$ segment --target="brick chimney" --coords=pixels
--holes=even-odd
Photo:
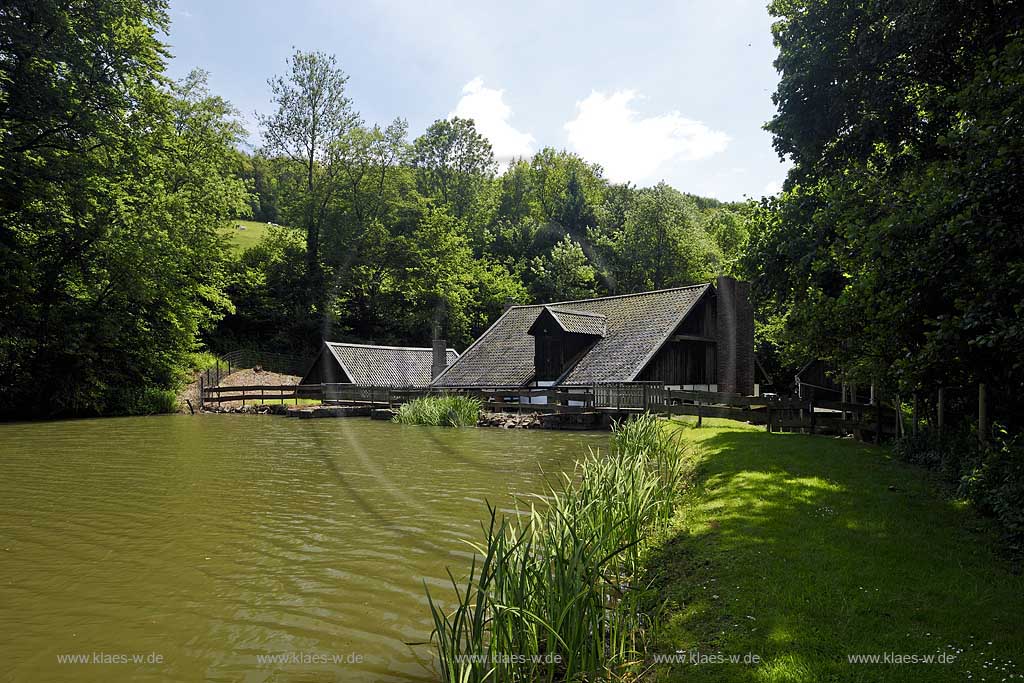
[[[440,339],[434,338],[432,344],[432,358],[431,375],[432,379],[437,378],[447,367],[447,348],[445,339]]]
[[[754,374],[754,360],[753,341],[754,333],[753,308],[749,298],[749,284],[727,276],[719,276],[716,285],[717,309],[716,334],[717,341],[718,391],[748,395],[753,394]]]

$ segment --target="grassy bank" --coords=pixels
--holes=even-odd
[[[481,402],[474,398],[452,395],[454,396],[428,396],[415,399],[401,405],[393,421],[400,424],[455,427],[468,426],[476,426],[481,408]]]
[[[657,651],[734,655],[757,654],[761,665],[676,663],[659,667],[655,681],[1005,681],[1024,679],[1024,579],[992,551],[996,544],[989,525],[967,508],[943,497],[923,470],[894,460],[886,450],[824,437],[773,434],[727,421],[706,420],[704,429],[681,429],[682,437],[700,454],[697,486],[684,496],[670,532],[650,563],[658,569],[658,597],[669,600],[657,633]],[[883,654],[954,656],[951,664],[850,664],[847,655]]]
[[[428,593],[435,626],[432,639],[437,648],[442,676],[446,682],[614,680],[642,668],[649,617],[642,609],[646,594],[636,582],[642,573],[645,541],[671,521],[678,496],[689,477],[687,462],[678,444],[658,420],[646,416],[615,429],[609,453],[592,453],[578,463],[576,472],[554,483],[548,495],[517,515],[498,517],[494,510],[467,576],[452,577],[453,594],[440,597],[456,606],[452,609],[435,602],[439,596]]]

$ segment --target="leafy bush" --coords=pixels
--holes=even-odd
[[[401,405],[392,421],[402,424],[455,427],[468,426],[475,426],[478,420],[481,404],[478,399],[456,395],[430,396],[418,398]]]
[[[1006,534],[1010,552],[1018,555],[1024,552],[1024,439],[1021,435],[1011,436],[1004,430],[996,428],[991,442],[982,447],[969,433],[942,437],[930,434],[906,437],[896,443],[896,454],[902,459],[940,472],[945,480],[957,488],[957,494],[970,501],[977,511],[996,518]]]
[[[443,680],[448,682],[590,680],[605,680],[627,670],[641,658],[649,618],[643,611],[645,593],[637,584],[642,573],[643,543],[654,531],[666,527],[690,472],[682,446],[655,417],[648,415],[615,427],[609,455],[592,452],[577,464],[576,472],[560,479],[527,513],[499,519],[495,508],[490,508],[490,521],[466,579],[459,581],[449,573],[457,606],[449,613],[427,592],[435,627],[432,637],[438,650]]]
[[[110,415],[127,415],[131,416],[148,415],[178,412],[177,397],[173,391],[151,386],[144,387],[120,389],[115,393],[106,413]]]
[[[215,366],[218,361],[218,357],[214,354],[208,351],[200,351],[189,354],[188,359],[188,369],[192,372],[200,372]]]
[[[961,480],[961,491],[979,510],[996,518],[1008,535],[1012,551],[1019,554],[1024,552],[1024,439],[1019,435],[1012,437],[1002,431],[988,447],[980,450],[979,457],[965,470]]]

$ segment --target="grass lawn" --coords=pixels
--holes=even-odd
[[[231,240],[231,244],[234,250],[240,252],[255,245],[267,231],[269,224],[261,222],[235,219],[231,221],[231,225],[228,229]]]
[[[986,522],[964,507],[944,499],[923,470],[896,461],[887,450],[822,436],[773,434],[731,421],[705,419],[705,428],[684,428],[685,440],[694,446],[699,461],[698,482],[679,511],[675,529],[655,552],[656,584],[668,603],[660,616],[655,651],[731,655],[757,654],[760,665],[718,663],[661,665],[653,679],[660,681],[1006,681],[1024,680],[1024,578],[993,553],[995,538]],[[953,655],[953,663],[850,664],[847,655]]]

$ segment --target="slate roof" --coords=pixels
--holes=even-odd
[[[564,385],[587,385],[597,382],[632,381],[675,330],[698,300],[712,287],[708,284],[632,294],[546,304],[562,325],[589,325],[592,331],[597,316],[604,316],[605,333],[583,357],[557,384]],[[527,332],[546,305],[512,306],[444,372],[432,384],[436,386],[522,386],[534,376],[534,339]]]
[[[429,385],[431,380],[432,348],[402,347],[325,342],[326,347],[342,367],[352,382],[357,385],[400,387]],[[447,361],[449,365],[456,361],[460,355],[450,347],[447,351]]]
[[[567,332],[603,337],[607,334],[607,317],[602,314],[585,311],[557,308],[550,306],[545,306],[566,333]]]

